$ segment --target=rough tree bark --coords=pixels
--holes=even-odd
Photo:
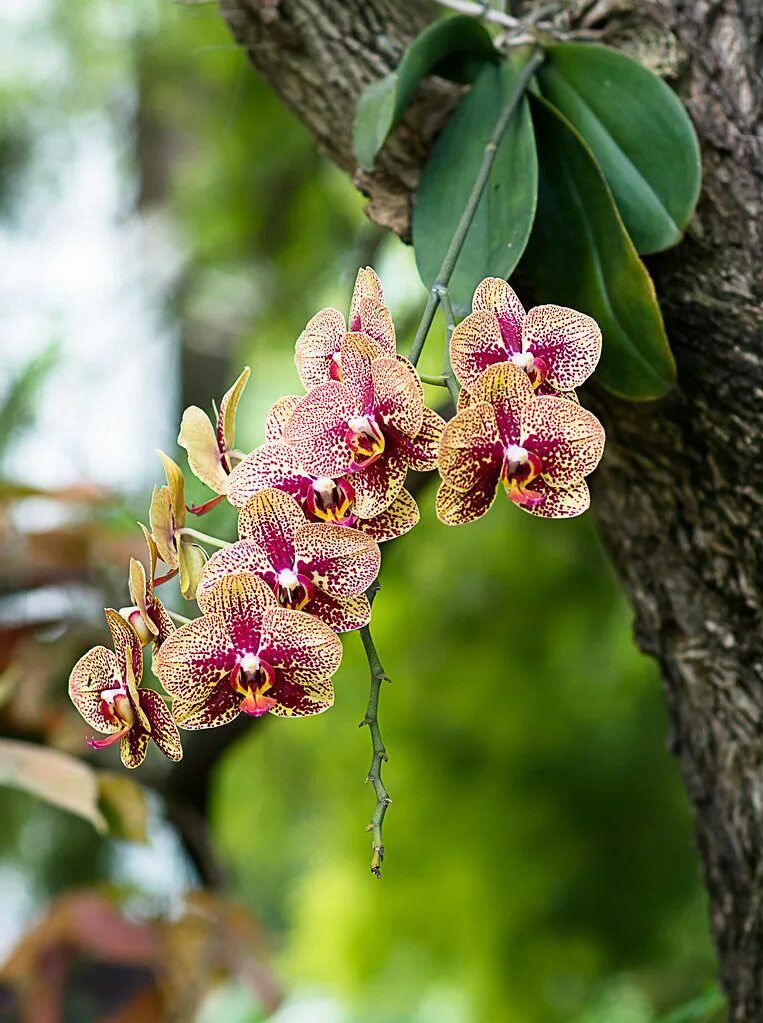
[[[763,85],[756,66],[761,54],[763,8],[759,0],[604,0],[579,14],[670,76],[686,101],[701,137],[705,175],[702,199],[684,244],[650,262],[679,368],[679,389],[664,401],[646,406],[626,403],[593,391],[588,397],[605,419],[609,438],[605,460],[594,484],[594,504],[600,529],[635,607],[637,641],[661,663],[672,723],[671,746],[678,757],[693,806],[723,984],[735,1023],[763,1021],[763,548],[763,332],[760,219],[763,208]],[[436,13],[425,0],[223,0],[222,12],[256,68],[314,134],[319,143],[369,197],[369,216],[407,237],[411,197],[430,144],[457,98],[453,87],[431,80],[382,157],[380,169],[371,176],[358,173],[350,146],[353,111],[360,89],[395,66],[405,45]]]

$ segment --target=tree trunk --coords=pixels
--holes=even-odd
[[[594,506],[603,536],[623,578],[636,612],[638,642],[661,663],[672,724],[671,746],[679,759],[693,807],[722,979],[736,1023],[763,1021],[763,706],[763,458],[763,332],[760,219],[763,208],[763,86],[755,68],[762,41],[763,8],[758,0],[656,0],[649,4],[603,0],[587,13],[588,24],[611,28],[610,40],[675,78],[697,126],[703,147],[704,181],[702,200],[683,245],[649,261],[679,368],[679,388],[663,402],[633,405],[595,391],[587,396],[606,421],[608,444],[604,462],[594,481]],[[436,13],[425,0],[223,0],[223,13],[259,73],[268,80],[328,153],[369,197],[370,218],[407,237],[411,196],[430,143],[458,97],[456,88],[431,79],[420,89],[416,104],[383,153],[379,170],[370,176],[358,172],[352,155],[351,132],[355,103],[362,88],[394,67],[407,43]]]

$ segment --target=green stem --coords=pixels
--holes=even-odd
[[[368,726],[372,741],[372,759],[367,778],[373,785],[376,797],[376,806],[367,829],[372,835],[372,846],[371,871],[376,878],[381,878],[381,865],[384,857],[383,824],[386,813],[391,800],[382,779],[382,764],[389,759],[381,736],[378,719],[378,708],[381,686],[384,681],[390,681],[381,664],[369,626],[360,629],[360,635],[366,655],[370,672],[370,691],[366,714],[359,727]],[[377,581],[368,591],[369,600],[372,605],[379,586]]]
[[[440,286],[439,293],[445,322],[446,332],[442,375],[454,405],[457,406],[460,389],[451,365],[451,339],[456,326],[455,317],[448,289],[446,286]]]
[[[423,383],[435,386],[446,388],[447,386],[447,382],[444,375],[435,375],[435,376],[424,374],[418,374]]]
[[[485,148],[482,161],[470,195],[429,295],[425,309],[410,350],[408,358],[413,365],[417,363],[441,300],[440,289],[447,287],[469,231],[496,157],[498,148],[529,81],[545,58],[542,50],[536,50],[531,53],[516,82],[497,121],[490,139]]]
[[[230,546],[230,542],[222,540],[189,527],[183,527],[175,531],[177,535],[190,537],[208,545],[221,549]]]

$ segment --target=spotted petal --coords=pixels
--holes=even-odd
[[[183,753],[181,742],[177,727],[167,706],[160,694],[150,689],[142,688],[140,692],[140,702],[151,728],[151,736],[162,753],[171,760],[176,762],[182,759]]]
[[[256,449],[239,463],[228,478],[227,491],[228,500],[236,507],[243,508],[249,499],[260,490],[269,487],[275,487],[286,491],[296,497],[303,497],[311,482],[305,474],[293,449],[282,443],[266,443]]]
[[[275,705],[271,707],[269,713],[278,717],[297,717],[313,715],[324,712],[332,706],[334,701],[334,693],[331,679],[317,677],[313,673],[296,671],[279,677],[268,695],[276,699]]]
[[[308,390],[330,379],[330,368],[333,357],[339,352],[341,343],[346,331],[345,319],[337,309],[325,308],[317,313],[308,323],[296,343],[295,362],[301,382]]]
[[[217,433],[206,413],[197,406],[190,406],[184,411],[177,443],[186,450],[190,469],[197,478],[217,494],[224,493],[228,476],[223,467],[223,458],[218,443]]]
[[[421,430],[423,421],[423,387],[415,369],[406,359],[382,357],[373,361],[371,367],[375,400],[375,409],[382,417],[384,423],[392,426],[401,433],[413,439]]]
[[[200,606],[206,606],[206,593],[218,584],[222,576],[248,573],[260,576],[271,585],[275,582],[275,574],[268,553],[255,543],[246,539],[232,544],[216,552],[209,560],[202,571],[196,596]]]
[[[572,486],[567,488],[556,488],[543,479],[533,481],[531,489],[544,495],[544,500],[533,506],[517,505],[524,511],[537,517],[552,518],[566,518],[578,516],[586,511],[590,504],[590,494],[585,480],[580,480]]]
[[[191,705],[197,705],[203,702],[221,679],[231,671],[236,661],[236,650],[223,617],[219,614],[204,614],[179,629],[167,639],[155,656],[153,665],[155,673],[168,693]]]
[[[149,519],[152,535],[156,544],[160,558],[175,572],[178,567],[177,550],[175,544],[175,526],[172,514],[168,486],[154,486],[149,509]]]
[[[390,507],[399,495],[404,485],[407,471],[406,466],[399,452],[393,450],[391,454],[387,455],[363,469],[351,475],[355,493],[353,509],[354,514],[361,518],[368,519],[378,515]]]
[[[361,305],[365,299],[370,299],[383,304],[384,298],[380,279],[371,267],[367,267],[359,269],[353,291],[348,320],[348,331],[356,331],[361,329],[360,311]]]
[[[506,361],[491,366],[481,375],[472,392],[473,402],[486,402],[493,407],[500,436],[505,445],[518,444],[521,430],[520,424],[523,410],[527,404],[537,400],[528,376],[523,370]]]
[[[522,326],[525,318],[525,311],[515,292],[506,281],[496,278],[486,278],[478,286],[474,294],[472,306],[474,312],[489,312],[496,318],[507,351],[511,354],[521,351]]]
[[[140,684],[143,670],[143,659],[142,646],[134,629],[117,611],[111,608],[106,608],[105,614],[112,637],[114,649],[121,678],[131,677],[136,687]]]
[[[444,482],[440,486],[436,500],[436,513],[439,520],[447,525],[456,525],[468,523],[481,517],[489,510],[495,498],[498,477],[480,479],[475,486],[468,491],[464,492],[455,489]]]
[[[296,558],[297,571],[309,577],[316,587],[336,597],[349,598],[359,596],[369,587],[378,574],[381,556],[378,546],[369,536],[351,527],[329,524],[313,523],[306,525],[296,533],[294,546]]]
[[[72,702],[85,721],[94,729],[105,734],[111,734],[120,730],[121,724],[105,720],[101,708],[101,692],[121,687],[123,683],[116,656],[112,651],[102,646],[95,646],[79,659],[72,670],[69,680],[69,695]]]
[[[150,733],[136,722],[126,733],[120,742],[120,754],[123,765],[127,768],[134,769],[140,766],[145,758],[150,738]]]
[[[500,473],[503,452],[493,407],[485,402],[474,402],[454,417],[445,427],[439,450],[438,467],[444,482],[451,488],[464,492],[469,491],[482,479],[492,480],[493,489]]]
[[[367,597],[363,594],[351,598],[343,599],[318,591],[312,601],[306,606],[304,610],[324,622],[336,633],[342,633],[357,630],[368,624],[371,617],[371,607]]]
[[[282,441],[284,428],[289,417],[301,399],[301,395],[287,395],[276,401],[267,414],[265,422],[265,433],[267,442],[276,443]]]
[[[454,329],[450,343],[451,362],[457,380],[466,391],[471,391],[482,373],[492,364],[505,361],[510,358],[511,353],[506,346],[497,319],[489,312],[479,311],[469,315]]]
[[[293,447],[297,458],[306,472],[319,476],[335,477],[345,472],[353,457],[345,440],[348,420],[363,413],[351,391],[342,382],[330,381],[316,387],[300,401],[290,417],[284,432],[284,440]]]
[[[342,654],[341,642],[328,625],[305,612],[269,606],[263,613],[259,655],[278,672],[278,678],[287,678],[292,673],[300,673],[305,677],[313,673],[317,678],[333,676],[340,663]]]
[[[227,678],[223,678],[201,703],[191,703],[184,700],[174,700],[172,708],[172,716],[179,727],[185,730],[198,730],[221,726],[233,721],[240,714],[241,695],[235,692]]]
[[[198,594],[199,608],[205,613],[202,617],[219,615],[225,623],[230,637],[239,651],[256,652],[264,611],[276,604],[276,598],[270,587],[261,579],[252,573],[241,573],[221,575],[215,585]]]
[[[547,368],[547,382],[559,390],[570,390],[580,386],[595,370],[601,353],[602,339],[600,328],[594,319],[587,315],[568,308],[554,305],[543,305],[531,309],[527,315],[523,328],[523,350],[543,359]]]
[[[352,325],[350,330],[362,332],[371,338],[379,347],[381,354],[394,357],[396,350],[396,339],[395,330],[389,310],[381,301],[368,297],[359,302],[357,326]]]
[[[382,355],[381,348],[364,333],[348,333],[343,340],[340,353],[342,382],[353,395],[357,410],[370,411],[374,405],[374,386],[371,371],[371,363]]]
[[[444,420],[434,411],[424,405],[423,412],[422,428],[415,438],[398,437],[397,448],[406,464],[411,469],[423,472],[430,471],[436,467],[439,445],[445,425]]]
[[[267,488],[254,495],[240,512],[238,528],[241,539],[253,541],[267,553],[271,565],[278,570],[292,567],[295,554],[295,538],[297,531],[306,525],[306,517],[299,504],[294,497],[283,491],[272,488]]]
[[[402,490],[389,507],[378,515],[368,519],[357,519],[354,525],[358,529],[364,532],[379,543],[394,539],[404,534],[417,525],[420,519],[419,509],[412,495],[407,490]]]
[[[598,419],[589,411],[563,398],[542,395],[522,409],[522,423],[521,444],[541,458],[543,477],[555,487],[571,487],[595,469],[602,455],[605,437],[604,431]]]

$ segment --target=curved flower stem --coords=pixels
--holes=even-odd
[[[489,141],[485,147],[482,162],[469,197],[434,283],[428,297],[427,303],[409,352],[409,361],[416,366],[442,297],[440,291],[448,285],[488,180],[500,144],[514,113],[524,94],[527,84],[544,59],[543,50],[535,49],[523,67],[499,117]]]
[[[446,332],[442,376],[453,402],[457,406],[460,388],[454,374],[451,362],[451,338],[456,326],[455,317],[449,293],[447,286],[439,286],[438,291],[445,321]]]
[[[231,545],[229,541],[225,541],[220,539],[196,530],[190,527],[182,527],[176,531],[176,535],[190,537],[211,546],[221,549]]]
[[[381,775],[382,763],[389,761],[381,735],[378,720],[378,706],[381,686],[384,681],[391,681],[384,671],[368,624],[359,631],[369,665],[370,675],[370,692],[366,714],[359,727],[368,726],[372,740],[372,760],[366,781],[372,782],[376,796],[376,806],[369,824],[366,829],[372,833],[372,846],[371,871],[375,877],[381,879],[381,866],[384,856],[384,847],[382,829],[387,809],[391,801]],[[367,592],[371,605],[380,585],[376,582]]]

